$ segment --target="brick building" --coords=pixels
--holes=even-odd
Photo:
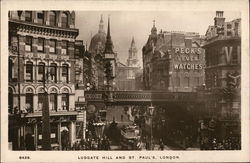
[[[49,97],[50,122],[51,130],[51,142],[53,148],[61,149],[62,145],[61,138],[61,134],[64,129],[68,132],[68,139],[71,144],[76,140],[76,121],[78,113],[75,107],[75,98],[76,86],[83,85],[82,56],[84,52],[84,47],[81,41],[76,41],[76,37],[78,36],[79,30],[75,28],[75,11],[11,11],[9,14],[9,142],[11,142],[13,150],[23,150],[27,149],[26,138],[26,134],[31,134],[35,148],[40,150],[42,142],[42,129],[41,125],[42,113],[42,107],[44,103],[42,96],[44,91],[44,79],[47,79],[45,84]]]
[[[241,78],[241,19],[236,19],[225,23],[225,19],[223,16],[223,11],[217,11],[214,20],[214,25],[209,26],[207,30],[206,35],[205,43],[203,47],[206,52],[206,58],[205,79],[206,87],[208,94],[208,102],[207,109],[209,113],[210,118],[216,119],[221,132],[222,137],[228,136],[230,134],[240,134],[240,123],[241,103],[240,105],[241,98],[240,94],[241,88],[240,82]]]
[[[204,74],[205,56],[204,51],[201,47],[204,38],[197,33],[193,32],[178,32],[180,31],[163,32],[162,30],[157,34],[157,29],[154,24],[146,44],[143,48],[143,77],[144,85],[145,89],[154,90],[178,91],[183,92],[189,92],[196,91],[196,88],[204,84]]]

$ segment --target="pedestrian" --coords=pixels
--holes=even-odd
[[[164,150],[164,144],[161,138],[160,140],[160,144],[159,142],[160,147],[159,148],[160,150]]]

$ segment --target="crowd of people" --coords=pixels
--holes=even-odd
[[[215,139],[217,138],[210,139],[206,137],[204,138],[202,138],[200,148],[202,150],[240,150],[241,148],[241,142],[239,137],[233,136],[231,136],[225,139],[219,140]]]
[[[105,136],[101,138],[94,140],[96,139],[86,139],[86,140],[84,139],[78,140],[71,146],[63,150],[108,150],[112,149],[110,147],[110,140]]]

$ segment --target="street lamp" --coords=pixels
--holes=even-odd
[[[42,97],[43,104],[42,111],[42,149],[45,150],[51,150],[51,146],[50,133],[51,135],[50,126],[50,117],[49,108],[48,93],[46,89],[46,82],[48,79],[48,69],[46,73],[44,68],[43,81],[44,95]]]
[[[151,102],[151,106],[148,107],[149,112],[151,121],[150,124],[151,122],[150,133],[151,131],[150,140],[150,149],[153,150],[153,144],[152,146],[153,140],[153,135],[152,131],[153,125],[153,117],[154,107],[153,107]]]

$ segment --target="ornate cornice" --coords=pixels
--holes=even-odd
[[[38,35],[49,36],[54,37],[58,37],[65,38],[74,39],[78,36],[79,32],[79,30],[78,29],[68,28],[55,27],[33,23],[26,22],[17,20],[9,20],[9,26],[10,31],[15,32],[23,32]]]

